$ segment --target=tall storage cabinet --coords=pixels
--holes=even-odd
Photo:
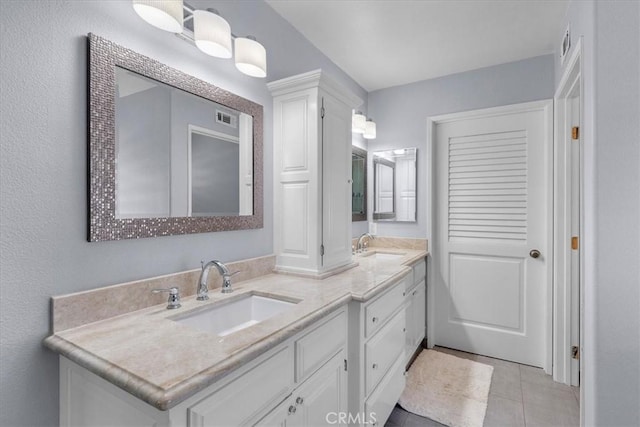
[[[352,110],[363,102],[320,70],[309,72],[269,83],[268,87],[274,98],[274,248],[276,256],[276,270],[320,277],[333,271],[347,267],[352,263],[351,242],[351,120]]]

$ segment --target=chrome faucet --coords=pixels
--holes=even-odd
[[[364,238],[369,238],[367,239],[371,240],[375,239],[375,237],[369,233],[363,233],[358,239],[356,248],[356,252],[358,253],[362,252],[364,248],[363,243]]]
[[[202,269],[198,284],[197,293],[197,300],[203,301],[209,299],[208,294],[208,287],[207,282],[209,270],[212,266],[216,267],[222,277],[223,281],[221,292],[224,293],[229,293],[233,291],[231,284],[231,277],[239,272],[229,273],[229,272],[225,264],[216,260],[212,260],[202,266]]]

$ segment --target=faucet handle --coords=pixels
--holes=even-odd
[[[163,288],[153,289],[151,293],[157,294],[155,293],[168,292],[169,294],[167,304],[167,309],[176,309],[181,307],[180,300],[180,295],[178,287],[172,287],[170,288]]]

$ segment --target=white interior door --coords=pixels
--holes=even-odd
[[[544,366],[547,359],[547,331],[550,326],[547,315],[547,294],[550,284],[549,265],[551,260],[549,234],[551,205],[550,196],[551,175],[550,156],[552,133],[551,102],[544,101],[459,114],[435,120],[436,191],[437,209],[435,228],[438,232],[436,243],[435,317],[434,344],[540,367]]]

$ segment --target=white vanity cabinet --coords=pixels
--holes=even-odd
[[[401,279],[380,295],[367,302],[351,302],[349,308],[349,329],[350,333],[349,346],[350,363],[349,370],[349,394],[351,425],[384,425],[401,393],[405,383],[404,370],[406,334],[406,322],[405,301],[406,289],[411,286],[413,275],[410,274]]]
[[[426,262],[423,260],[413,265],[413,280],[406,282],[410,284],[405,291],[406,310],[406,337],[405,364],[409,362],[416,351],[420,346],[425,337],[426,325]]]
[[[278,213],[274,219],[274,251],[276,255],[276,270],[318,277],[352,264],[351,243],[351,178],[351,123],[352,109],[361,104],[361,100],[319,70],[268,83],[268,87],[274,98],[274,211]]]
[[[347,411],[347,307],[342,307],[213,384],[166,411],[161,411],[61,356],[60,370],[61,382],[60,425],[89,427],[111,425],[138,427],[143,426],[165,427],[244,426],[307,426],[326,425],[326,414]]]

